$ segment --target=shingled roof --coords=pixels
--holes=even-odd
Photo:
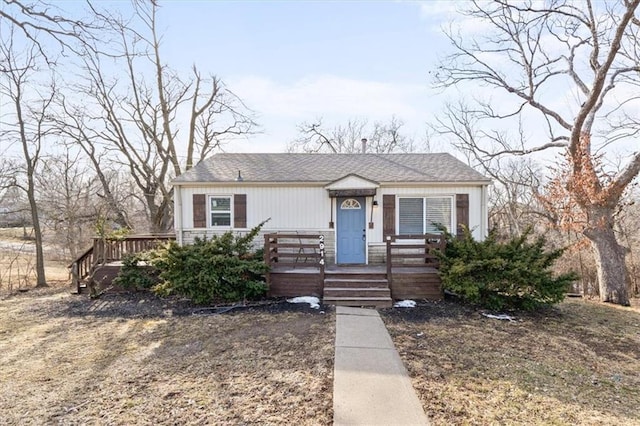
[[[244,182],[276,183],[297,182],[309,182],[328,183],[339,179],[349,174],[355,174],[364,178],[381,183],[421,182],[428,183],[451,182],[466,182],[489,183],[490,180],[448,153],[408,154],[310,154],[288,153],[246,153],[240,154],[222,153],[213,156],[201,162],[196,166],[173,180],[173,184],[196,183],[235,182],[239,170]]]

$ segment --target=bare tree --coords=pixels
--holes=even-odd
[[[16,175],[13,184],[25,191],[28,199],[36,246],[36,265],[37,287],[46,287],[43,247],[43,236],[36,197],[36,185],[35,178],[41,159],[42,151],[48,132],[47,119],[56,89],[52,81],[48,84],[36,81],[41,58],[36,47],[32,46],[21,53],[16,53],[20,50],[15,46],[13,30],[11,28],[0,44],[0,97],[4,98],[3,107],[11,108],[11,115],[5,112],[2,116],[0,138],[20,147],[23,161],[21,169],[24,174],[24,180]]]
[[[41,169],[36,178],[38,190],[38,202],[44,218],[44,222],[53,233],[54,238],[52,242],[67,259],[74,259],[78,256],[78,252],[86,247],[94,233],[94,227],[106,204],[104,198],[99,197],[101,187],[99,179],[81,159],[79,153],[72,153],[67,149],[63,154],[54,156],[44,159]]]
[[[110,153],[108,164],[125,167],[138,188],[138,197],[145,204],[151,232],[168,231],[172,225],[172,189],[168,181],[210,154],[230,138],[249,133],[255,124],[243,103],[215,76],[203,76],[194,65],[191,76],[184,78],[170,68],[161,57],[161,37],[157,25],[157,3],[140,1],[134,3],[136,13],[134,19],[125,19],[113,14],[103,14],[105,24],[117,36],[118,44],[108,56],[88,50],[82,55],[87,79],[82,88],[84,105],[90,98],[93,103],[85,108],[69,105],[70,97],[66,102],[67,122],[72,122],[72,130],[67,130],[67,136],[83,147],[90,159],[95,158],[98,146]],[[99,176],[104,162],[91,160]],[[110,75],[106,70],[115,64],[118,69],[116,74]]]
[[[640,234],[638,231],[640,228],[640,192],[637,185],[625,198],[626,208],[620,211],[619,219],[618,223],[619,227],[618,234],[622,240],[629,249],[627,256],[627,261],[631,283],[631,291],[636,297],[640,295]]]
[[[484,99],[475,99],[471,105],[452,108],[448,117],[466,115],[483,129],[493,129],[482,132],[472,132],[463,125],[455,128],[459,141],[484,160],[511,155],[523,155],[555,148],[566,149],[569,165],[569,171],[564,188],[587,219],[582,232],[589,239],[595,255],[601,300],[624,305],[629,303],[625,266],[625,249],[617,240],[615,232],[616,212],[627,187],[640,173],[640,150],[628,155],[626,164],[618,173],[600,169],[593,164],[611,143],[628,143],[636,139],[640,126],[636,115],[630,112],[639,99],[640,69],[640,52],[638,48],[640,21],[636,15],[640,0],[625,0],[601,3],[588,0],[579,4],[562,0],[544,2],[496,0],[490,3],[473,1],[464,15],[484,24],[483,34],[470,37],[450,28],[446,31],[454,51],[439,67],[435,77],[440,87],[479,85],[505,96],[499,103]],[[505,129],[504,120],[515,120],[531,133],[543,128],[546,140],[537,139],[532,143],[525,137],[507,138],[505,132],[495,129]],[[573,105],[562,108],[557,94],[568,89],[572,95]]]
[[[310,123],[305,122],[298,125],[299,137],[288,145],[287,150],[291,152],[317,152],[340,153],[356,153],[362,150],[361,139],[367,139],[366,151],[372,153],[411,152],[415,150],[414,141],[402,133],[403,122],[394,116],[387,122],[376,121],[370,126],[367,120],[355,118],[348,120],[346,124],[329,128],[323,127],[322,118]]]
[[[55,4],[40,0],[25,1],[21,0],[3,0],[0,9],[0,21],[4,21],[7,26],[19,32],[25,40],[27,45],[35,47],[39,56],[50,65],[54,65],[60,55],[65,55],[67,51],[74,53],[79,52],[79,46],[90,47],[92,41],[97,41],[92,32],[99,27],[86,19],[74,18],[61,9]],[[87,2],[87,7],[93,10],[91,4]]]
[[[31,231],[31,224],[29,204],[24,191],[16,185],[23,169],[22,165],[17,161],[4,158],[0,160],[0,227],[12,227],[21,226],[23,230],[23,239],[27,239]],[[29,231],[26,230],[29,225]]]
[[[526,229],[539,223],[541,217],[554,223],[555,218],[545,211],[538,200],[536,195],[540,182],[540,166],[530,159],[519,158],[499,163],[487,173],[494,181],[489,193],[489,221],[493,229],[508,231],[506,237],[521,236]]]
[[[56,98],[56,103],[61,113],[52,117],[55,127],[56,134],[72,145],[79,147],[85,158],[91,165],[101,186],[101,198],[106,202],[105,210],[108,216],[113,216],[113,222],[123,228],[133,229],[134,226],[129,218],[125,204],[127,195],[117,191],[117,187],[120,183],[113,175],[118,173],[118,166],[109,160],[109,153],[100,143],[102,139],[95,128],[90,127],[93,123],[86,106],[81,104],[71,105],[63,94],[59,94]],[[105,170],[108,163],[110,170]]]

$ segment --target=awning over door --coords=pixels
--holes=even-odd
[[[377,188],[381,185],[377,182],[367,179],[355,174],[348,174],[341,178],[332,182],[325,186],[328,192],[330,197],[348,197],[375,196]]]

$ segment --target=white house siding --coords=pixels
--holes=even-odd
[[[180,194],[182,202],[181,208],[182,228],[176,222],[176,230],[181,233],[181,243],[186,244],[192,243],[196,236],[205,237],[222,234],[229,229],[193,228],[193,194],[220,195],[246,194],[247,200],[247,230],[270,218],[263,228],[261,234],[255,241],[256,248],[264,245],[264,234],[278,232],[325,235],[325,250],[328,263],[334,261],[335,241],[334,229],[329,229],[330,213],[330,201],[326,190],[321,187],[246,186],[236,187],[231,186],[207,187],[180,187]]]
[[[332,262],[335,254],[335,229],[329,229],[329,222],[336,219],[336,202],[333,203],[333,215],[331,214],[332,204],[324,185],[312,186],[253,186],[245,183],[237,186],[181,186],[178,195],[181,201],[177,205],[176,220],[182,219],[182,224],[176,223],[179,241],[190,244],[195,236],[209,236],[222,233],[226,229],[193,229],[193,194],[222,195],[247,194],[247,229],[254,227],[267,218],[272,218],[263,228],[263,233],[280,232],[316,233],[325,235],[327,261]],[[380,205],[376,208],[371,209],[371,197],[366,197],[367,247],[369,263],[379,263],[384,261],[385,252],[383,236],[383,216],[382,199],[385,194],[396,194],[396,212],[398,196],[419,196],[469,194],[469,227],[476,239],[483,239],[487,232],[485,205],[486,196],[481,186],[464,185],[456,186],[447,185],[433,186],[387,186],[383,184],[377,191],[376,199]],[[456,211],[454,203],[452,223],[456,223]],[[263,244],[264,238],[260,237],[256,242],[259,247]],[[371,220],[374,224],[373,230],[367,225]],[[396,213],[396,228],[398,218]]]
[[[193,229],[193,211],[192,198],[193,194],[220,195],[247,194],[247,227],[251,228],[271,217],[264,229],[296,229],[301,231],[327,228],[330,217],[330,203],[326,190],[321,187],[292,187],[270,186],[220,186],[216,187],[181,187],[183,230]]]

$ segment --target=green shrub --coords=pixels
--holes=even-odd
[[[497,242],[496,235],[492,233],[482,242],[475,241],[469,230],[465,229],[464,238],[458,239],[447,233],[447,246],[444,254],[440,254],[440,274],[444,288],[456,294],[465,300],[494,310],[511,309],[532,310],[542,306],[561,302],[570,283],[578,278],[574,272],[567,273],[555,276],[551,270],[552,264],[563,254],[563,249],[553,250],[545,250],[545,237],[539,236],[532,243],[528,242],[532,230],[529,229],[521,236],[504,243]]]
[[[157,269],[150,265],[140,265],[139,262],[148,262],[149,258],[149,252],[144,252],[125,256],[122,261],[122,266],[117,277],[113,280],[113,284],[128,290],[137,290],[148,289],[158,282],[157,273]]]
[[[233,301],[256,298],[266,294],[266,285],[262,280],[262,276],[268,269],[260,253],[251,252],[252,242],[263,225],[262,223],[243,236],[239,236],[230,231],[209,240],[196,238],[192,245],[181,246],[173,242],[151,252],[150,262],[159,272],[160,283],[152,288],[156,293],[164,296],[173,294],[186,297],[199,304],[206,304],[216,300]]]

